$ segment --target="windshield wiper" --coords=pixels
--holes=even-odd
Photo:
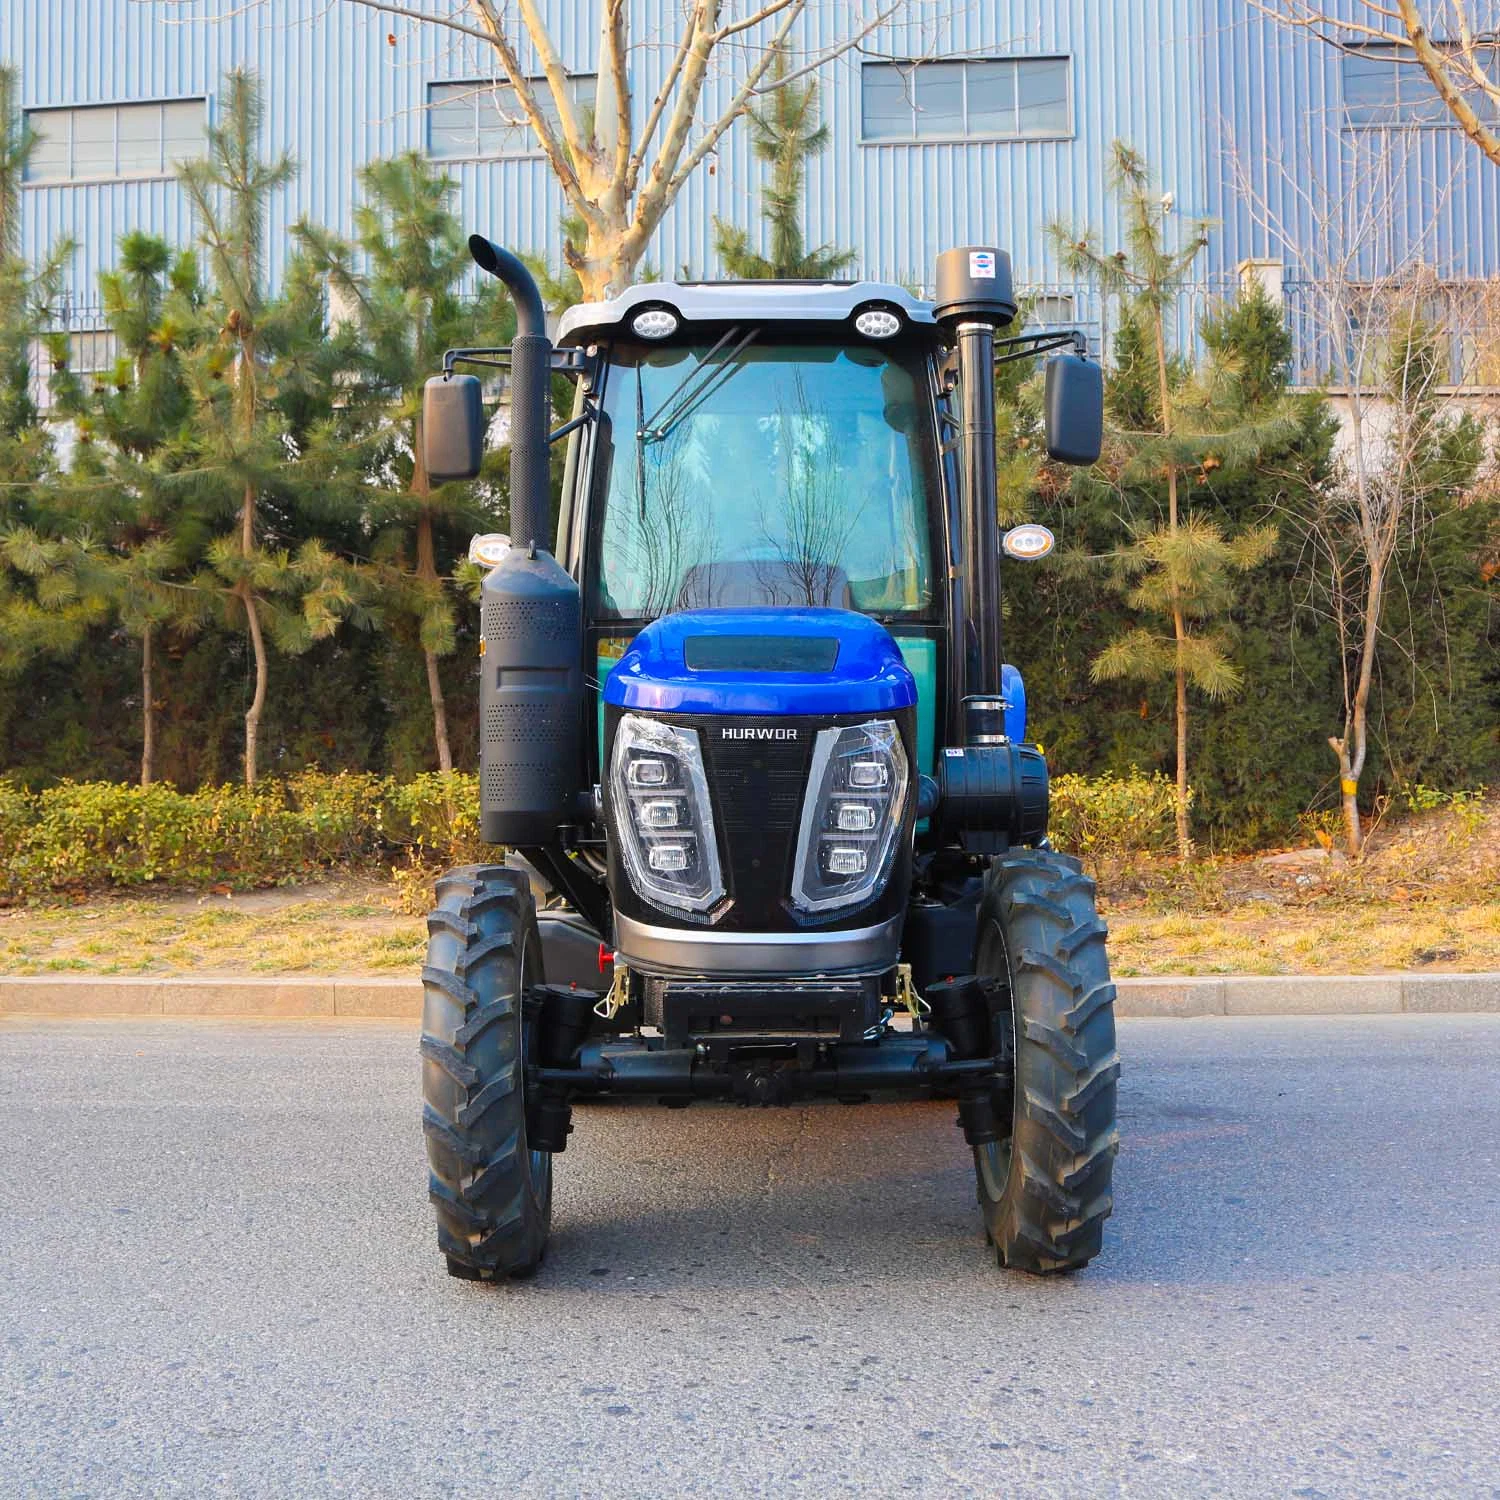
[[[703,359],[666,397],[649,420],[641,420],[637,433],[638,445],[664,440],[675,427],[712,394],[721,389],[741,366],[737,364],[738,358],[756,337],[758,330],[753,328],[742,336],[715,363],[715,356],[742,332],[738,326],[733,326],[712,346]],[[638,421],[640,401],[640,368],[638,364]]]

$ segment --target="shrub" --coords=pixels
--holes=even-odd
[[[480,841],[478,776],[472,774],[428,772],[409,781],[388,783],[381,814],[381,837],[386,844],[404,848],[413,863],[453,865],[493,857],[494,850]]]
[[[0,776],[0,866],[8,864],[24,832],[34,819],[34,799],[28,791],[11,777]]]
[[[1067,774],[1051,779],[1050,837],[1055,847],[1096,864],[1132,854],[1167,854],[1175,849],[1174,784],[1159,771],[1146,775],[1133,767],[1127,774],[1092,777]]]
[[[231,784],[184,793],[165,783],[146,788],[110,782],[66,782],[31,795],[12,780],[0,777],[0,894],[14,899],[109,887],[226,885],[238,889],[290,882],[327,869],[376,868],[400,853],[421,870],[485,857],[479,840],[477,777],[431,773],[402,784],[369,773],[305,771],[282,782],[264,782],[252,789]]]

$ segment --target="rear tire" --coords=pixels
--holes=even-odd
[[[542,956],[530,886],[525,874],[495,864],[454,869],[437,881],[437,905],[428,918],[429,942],[423,975],[424,1005],[421,1045],[424,1104],[423,1123],[430,1171],[429,1195],[436,1209],[439,1246],[454,1277],[483,1280],[530,1275],[543,1259],[550,1225],[552,1157],[527,1147],[525,1063],[531,1049],[535,1006],[525,997],[543,979]]]
[[[979,909],[975,968],[980,977],[996,978],[991,1022],[997,1040],[1008,1033],[1014,1041],[1015,1081],[1010,1138],[974,1148],[978,1192],[988,1235],[1001,1265],[1040,1274],[1070,1271],[1086,1265],[1101,1249],[1104,1222],[1112,1210],[1112,1165],[1117,1152],[1116,1081],[1119,1074],[1105,928],[1097,913],[1094,886],[1075,859],[1049,851],[1019,850],[997,860],[988,873]]]

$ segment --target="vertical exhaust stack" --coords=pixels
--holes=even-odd
[[[960,432],[962,510],[964,631],[964,711],[966,740],[983,744],[1003,715],[999,697],[1001,688],[1000,546],[997,509],[994,352],[995,330],[1015,319],[1017,311],[1009,256],[991,246],[949,249],[938,257],[936,311],[939,322],[954,336],[958,352],[962,405]]]
[[[468,243],[476,264],[507,284],[517,308],[517,333],[511,347],[510,546],[481,588],[480,798],[482,839],[490,843],[526,847],[554,843],[559,825],[573,820],[582,773],[581,728],[583,705],[581,593],[577,584],[558,564],[551,552],[549,454],[551,351],[540,292],[521,260],[476,234]]]

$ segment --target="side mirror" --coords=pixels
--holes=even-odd
[[[481,383],[475,375],[460,374],[432,377],[425,383],[423,401],[423,449],[424,463],[430,482],[439,483],[473,479],[479,474],[482,460],[485,423],[481,397]]]
[[[1101,367],[1076,355],[1059,355],[1047,361],[1045,383],[1045,423],[1048,455],[1055,461],[1076,466],[1090,466],[1099,459],[1103,444],[1103,377]]]

